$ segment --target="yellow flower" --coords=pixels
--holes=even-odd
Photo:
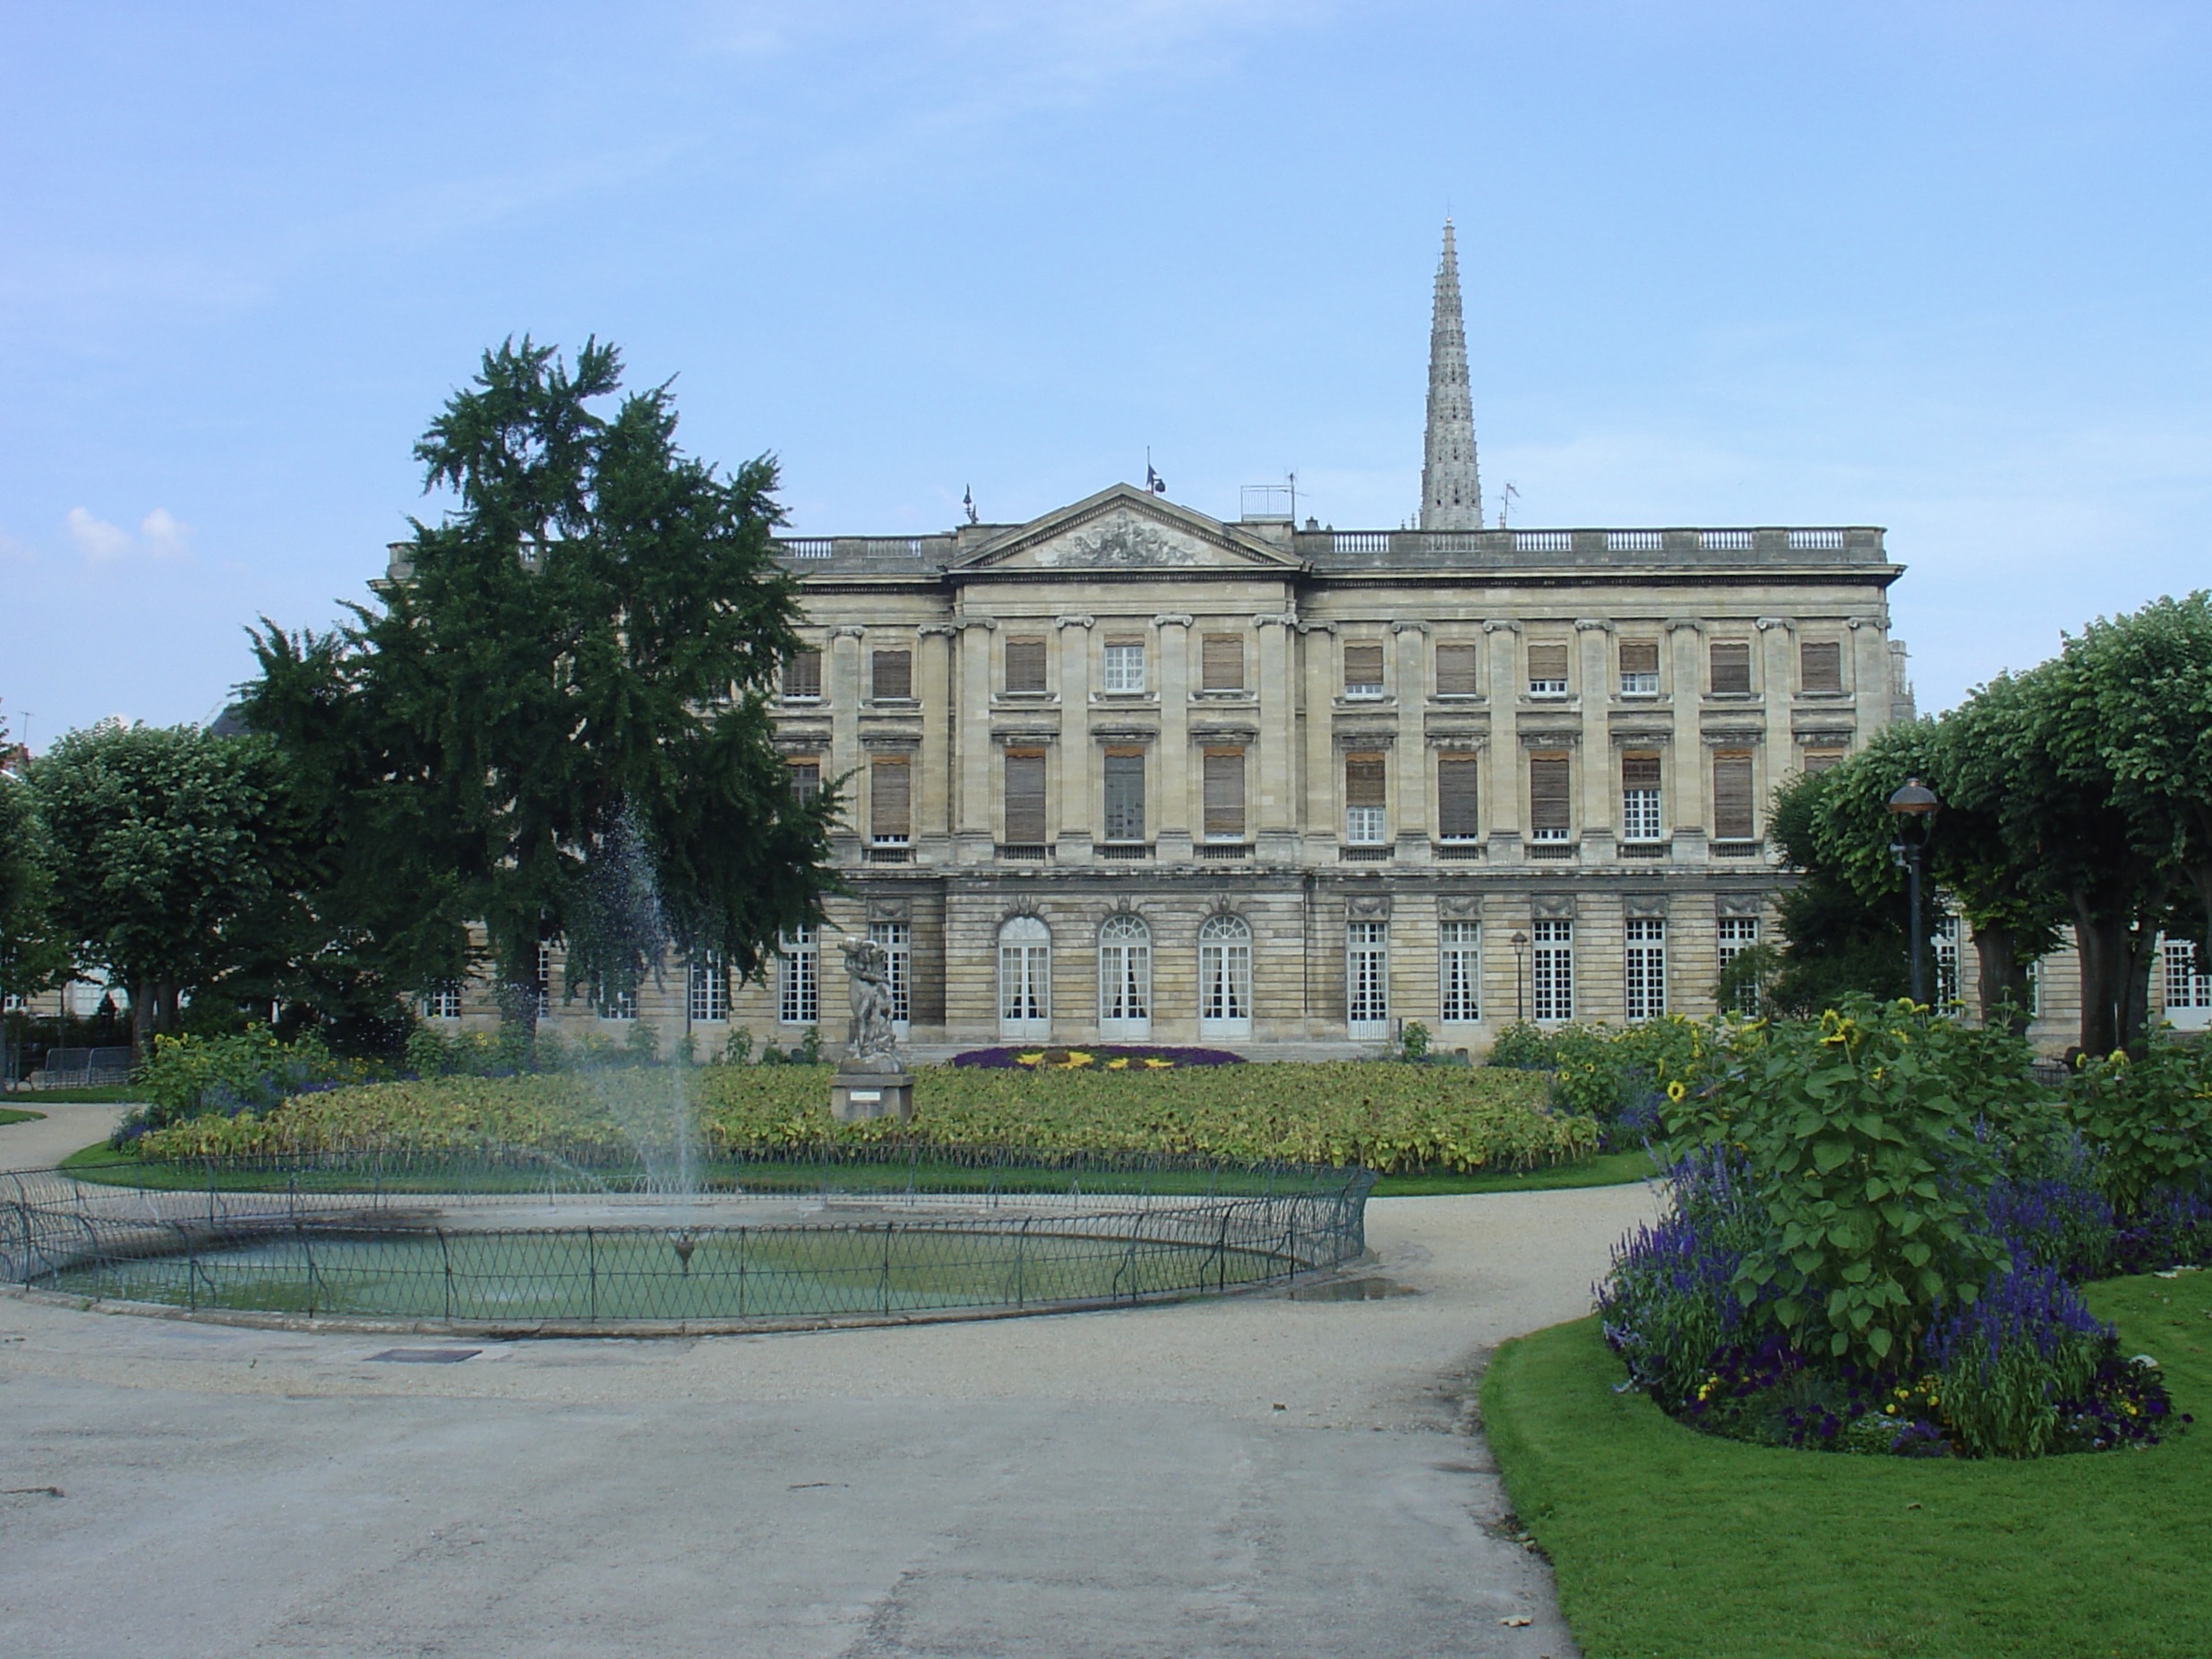
[[[1670,1101],[1677,1104],[1685,1098],[1686,1092],[1685,1086],[1679,1079],[1669,1083],[1667,1091],[1668,1096]]]
[[[1156,1057],[1146,1057],[1142,1063],[1147,1069],[1172,1069],[1175,1063],[1170,1060]]]
[[[1123,1070],[1127,1068],[1129,1064],[1129,1059],[1126,1056],[1120,1056],[1110,1059],[1105,1062],[1105,1069],[1111,1070]]]
[[[1044,1058],[1042,1052],[1033,1053],[1017,1054],[1014,1057],[1017,1064],[1033,1067],[1040,1065]]]

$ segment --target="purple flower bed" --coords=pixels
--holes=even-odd
[[[1156,1062],[1175,1068],[1243,1063],[1243,1056],[1227,1051],[1196,1047],[1037,1044],[1024,1045],[1003,1045],[965,1052],[952,1058],[952,1065],[998,1069],[1036,1069],[1044,1062],[1035,1057],[1050,1053],[1088,1055],[1092,1065],[1082,1069],[1106,1069],[1109,1061],[1120,1060],[1128,1063],[1123,1069],[1136,1070],[1145,1062]]]

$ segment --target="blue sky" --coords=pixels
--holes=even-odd
[[[1926,709],[2047,654],[2083,619],[2212,581],[2210,9],[2193,6],[1272,4],[1222,0],[1082,0],[1073,4],[60,5],[0,1],[0,716],[35,744],[111,713],[158,722],[209,718],[250,666],[244,624],[327,625],[423,504],[409,445],[485,344],[516,331],[571,346],[594,331],[623,346],[635,382],[675,377],[687,443],[711,460],[778,453],[795,530],[901,532],[947,527],[968,485],[988,519],[1019,519],[1143,472],[1147,444],[1178,501],[1233,517],[1239,486],[1299,472],[1302,507],[1341,527],[1396,525],[1417,503],[1429,288],[1443,216],[1460,223],[1475,407],[1488,493],[1513,480],[1526,525],[1882,523],[1908,573],[1892,593]]]

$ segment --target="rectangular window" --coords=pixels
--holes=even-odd
[[[1344,693],[1349,698],[1380,698],[1384,690],[1384,647],[1378,643],[1346,644],[1343,650]]]
[[[1108,749],[1103,760],[1104,838],[1109,841],[1142,842],[1145,837],[1145,760],[1143,749]]]
[[[784,675],[784,696],[789,701],[819,701],[822,695],[822,653],[818,648],[795,651],[785,662]]]
[[[879,845],[904,845],[911,839],[912,766],[906,756],[876,758],[870,765],[870,838]]]
[[[1109,693],[1136,693],[1145,690],[1145,647],[1140,640],[1108,639],[1103,647],[1102,688]]]
[[[1573,923],[1568,919],[1538,919],[1531,924],[1532,941],[1531,983],[1533,1016],[1538,1021],[1570,1020],[1574,1017]]]
[[[817,929],[805,926],[779,940],[778,1022],[784,1025],[810,1026],[819,1023],[820,1010]]]
[[[1245,687],[1244,661],[1244,641],[1241,636],[1234,634],[1207,634],[1202,640],[1202,689],[1208,691],[1242,691]]]
[[[1718,694],[1750,693],[1751,690],[1751,649],[1748,641],[1714,641],[1710,648],[1710,691]]]
[[[2197,948],[2193,940],[2170,939],[2163,941],[2161,958],[2164,975],[2164,1006],[2168,1016],[2212,1009],[2212,976],[2197,972]],[[2175,1025],[2199,1026],[2204,1022],[2192,1019],[2186,1022],[2176,1019]]]
[[[1379,1038],[1388,1035],[1387,923],[1356,920],[1347,924],[1347,981],[1349,1036],[1356,1039]]]
[[[1245,834],[1245,752],[1240,748],[1208,748],[1203,756],[1203,779],[1205,836],[1211,840],[1242,841]]]
[[[1619,644],[1620,691],[1625,695],[1651,695],[1659,692],[1659,646],[1656,640],[1624,640]]]
[[[729,1016],[729,979],[725,964],[720,955],[709,953],[690,964],[689,974],[689,1017],[694,1023],[726,1021]]]
[[[1571,836],[1570,795],[1570,757],[1563,754],[1532,755],[1529,761],[1530,800],[1530,825],[1531,839],[1538,841],[1566,841]]]
[[[1760,922],[1756,916],[1720,916],[1718,921],[1717,943],[1717,963],[1720,974],[1724,976],[1737,956],[1758,943]],[[1750,1015],[1757,1013],[1757,990],[1755,985],[1747,985],[1738,992],[1736,1003],[1736,1011]]]
[[[1960,994],[1959,963],[1959,924],[1955,915],[1939,915],[1933,924],[1930,940],[1933,955],[1934,1005],[1939,1008],[1951,1007],[1959,1002]]]
[[[639,996],[637,989],[633,986],[626,989],[602,989],[597,999],[597,1015],[604,1019],[621,1021],[635,1021],[639,1017]]]
[[[1821,773],[1831,769],[1841,762],[1845,756],[1844,752],[1838,750],[1806,751],[1803,769],[1809,775]]]
[[[793,797],[801,805],[809,803],[819,797],[821,788],[820,768],[818,758],[793,759],[787,762],[787,777]]]
[[[1449,842],[1479,839],[1479,774],[1477,756],[1465,753],[1445,753],[1439,756],[1437,764],[1439,838]]]
[[[1729,841],[1753,840],[1756,837],[1753,776],[1753,756],[1748,752],[1718,752],[1713,760],[1714,807],[1713,834],[1716,840]]]
[[[1568,690],[1569,646],[1562,642],[1531,643],[1528,648],[1529,692],[1533,695],[1564,695]]]
[[[1445,921],[1439,924],[1439,955],[1440,1019],[1445,1022],[1468,1023],[1479,1020],[1479,924],[1469,921]]]
[[[1627,1019],[1641,1020],[1657,1018],[1666,1013],[1665,922],[1657,918],[1629,918],[1625,924],[1625,1012]]]
[[[1622,834],[1625,840],[1639,842],[1658,841],[1661,837],[1660,791],[1660,757],[1656,754],[1623,754],[1622,761],[1623,817]]]
[[[892,1019],[895,1025],[903,1028],[911,1021],[912,989],[912,961],[911,924],[901,922],[871,922],[869,925],[869,937],[887,951]]]
[[[2028,990],[2028,1013],[2031,1020],[2043,1018],[2044,959],[2039,958],[2028,964],[2026,976]]]
[[[1384,757],[1378,754],[1347,754],[1345,763],[1346,840],[1353,845],[1377,845],[1385,839],[1385,783]]]
[[[1840,643],[1807,641],[1800,646],[1802,689],[1808,692],[1840,692],[1842,689]]]
[[[1048,839],[1045,790],[1046,752],[1041,750],[1009,750],[1005,756],[1005,842],[1014,845],[1041,846]]]
[[[905,649],[879,649],[871,653],[871,697],[879,701],[912,700],[912,652]]]
[[[1018,694],[1042,693],[1047,691],[1047,645],[1043,638],[1008,638],[1005,645],[1005,688],[1007,692]]]
[[[541,1019],[549,1017],[553,1007],[553,946],[542,941],[536,952],[536,1017]]]
[[[1472,643],[1442,643],[1436,648],[1436,693],[1442,696],[1471,696],[1479,694],[1478,665],[1478,647]]]
[[[461,994],[458,987],[444,987],[429,992],[422,1001],[423,1017],[429,1019],[459,1020],[461,1011]]]

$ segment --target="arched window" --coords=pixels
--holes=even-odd
[[[1199,930],[1201,1037],[1240,1038],[1251,1036],[1252,1006],[1251,933],[1247,924],[1235,915],[1218,915],[1209,918]]]
[[[1000,1035],[1012,1037],[1042,1037],[1050,1035],[1050,933],[1045,924],[1036,916],[1020,915],[1009,918],[1000,928],[999,984]]]
[[[1099,934],[1099,1031],[1102,1037],[1143,1039],[1150,1036],[1151,971],[1149,927],[1138,915],[1119,913],[1103,923]]]

